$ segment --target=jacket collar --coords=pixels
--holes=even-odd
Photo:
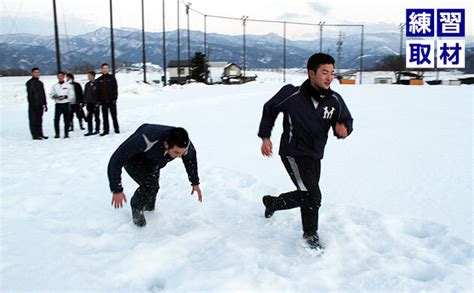
[[[312,86],[309,79],[308,79],[303,82],[303,83],[300,88],[302,93],[307,97],[311,97],[315,99],[316,101],[321,102],[328,99],[332,96],[333,91],[330,88],[326,90],[317,89]]]

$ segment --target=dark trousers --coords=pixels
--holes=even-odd
[[[43,105],[29,105],[28,109],[29,119],[30,132],[31,132],[33,138],[43,137],[42,122],[42,118],[44,111]]]
[[[80,127],[82,128],[82,121],[85,117],[84,110],[83,112],[82,106],[81,108],[79,104],[70,104],[70,125],[71,129],[74,129],[74,124],[73,122],[74,114],[76,114],[76,116],[79,122]]]
[[[313,234],[317,232],[318,228],[318,220],[319,208],[321,204],[321,192],[319,186],[321,163],[320,161],[309,157],[282,157],[282,161],[285,167],[297,189],[297,190],[281,194],[275,199],[273,203],[275,210],[279,210],[290,209],[300,207],[303,231],[307,234]]]
[[[116,101],[114,101],[106,104],[102,104],[103,125],[104,134],[105,133],[109,133],[110,128],[109,125],[109,109],[112,118],[114,129],[117,133],[119,130],[119,126],[117,116],[117,106]]]
[[[100,110],[98,106],[96,108],[96,104],[92,103],[87,103],[86,107],[87,111],[87,115],[86,118],[85,118],[88,124],[88,132],[91,133],[93,132],[93,117],[95,121],[95,131],[99,133],[100,127]]]
[[[130,202],[132,209],[145,210],[153,210],[155,206],[156,197],[159,189],[159,181],[160,171],[159,169],[155,170],[155,168],[147,166],[141,163],[133,162],[125,165],[125,169],[131,177],[139,186],[136,190]]]
[[[60,116],[63,115],[64,123],[64,131],[65,135],[68,135],[70,118],[70,103],[56,103],[55,106],[54,124],[55,132],[56,135],[59,135],[60,128],[59,124]]]

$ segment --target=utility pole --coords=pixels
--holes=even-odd
[[[145,36],[145,30],[144,11],[144,0],[142,0],[142,46],[143,64],[143,79],[144,83],[147,83],[146,72],[146,55]]]
[[[399,56],[402,56],[403,54],[402,50],[403,48],[403,33],[405,25],[405,23],[400,23],[399,28],[400,26],[400,43]]]
[[[190,26],[189,11],[189,7],[193,4],[189,2],[186,5],[187,23],[187,37],[188,61],[188,66],[190,67],[191,54],[190,43]]]
[[[320,53],[324,52],[323,51],[322,46],[323,48],[323,27],[325,23],[324,21],[320,21],[319,23],[320,35]]]
[[[243,70],[244,74],[243,75],[245,79],[246,73],[246,22],[248,18],[248,16],[244,16],[242,17],[243,25]]]
[[[56,1],[57,0],[53,0],[53,6],[54,20],[55,40],[56,54],[57,70],[58,72],[61,71],[61,60],[60,51],[59,36],[57,20]]]
[[[111,59],[112,75],[115,75],[115,58],[114,39],[113,18],[113,11],[112,0],[110,0],[110,25],[111,51]]]
[[[204,15],[204,52],[206,56],[208,55],[207,48],[207,15]]]
[[[181,82],[181,78],[180,68],[181,70],[180,63],[180,33],[179,14],[179,0],[177,0],[177,51],[178,73],[178,81],[179,85]]]
[[[286,22],[284,22],[283,25],[283,81],[285,84],[286,80]]]
[[[364,25],[361,25],[361,41],[360,64],[360,75],[359,84],[362,84],[363,68],[363,57],[364,39]]]
[[[337,74],[341,73],[340,72],[340,68],[342,65],[342,56],[341,58],[342,53],[342,49],[344,34],[340,30],[339,37],[337,44],[336,43],[337,49],[337,64],[338,62],[339,66],[337,66]]]
[[[166,40],[165,21],[165,0],[162,0],[162,14],[163,26],[162,39],[163,47],[162,51],[163,57],[163,68],[162,68],[164,76],[163,85],[166,86],[167,84],[167,75],[166,70],[167,72],[167,66],[166,61],[167,63],[166,56]]]

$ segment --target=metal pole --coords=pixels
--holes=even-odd
[[[189,7],[191,4],[192,3],[187,3],[186,5],[187,23],[187,37],[188,61],[188,65],[189,65],[191,58],[190,40],[190,26],[189,11]]]
[[[206,56],[208,56],[207,47],[207,15],[204,15],[204,52]]]
[[[142,0],[142,46],[143,64],[143,79],[144,83],[147,83],[146,72],[146,55],[145,36],[145,30],[144,11],[144,0]]]
[[[113,11],[112,0],[110,0],[110,25],[111,51],[111,59],[112,75],[115,75],[115,58],[114,39],[113,18]]]
[[[364,34],[364,25],[361,25],[361,42],[360,65],[360,75],[359,84],[362,84],[362,80],[363,64],[363,52]]]
[[[321,22],[319,23],[320,31],[320,53],[322,53],[322,47],[323,43],[322,45],[323,31],[323,23]]]
[[[179,15],[179,0],[177,0],[177,53],[178,71],[178,82],[179,84],[181,83],[180,76],[181,78],[180,69],[181,69],[180,64],[180,34]]]
[[[342,60],[341,56],[342,50],[343,40],[342,42],[343,36],[342,31],[340,31],[339,34],[339,38],[337,44],[336,43],[337,49],[336,47],[337,53],[337,63],[339,63],[339,66],[337,66],[337,69],[336,72],[338,76],[340,72],[340,68],[342,65]]]
[[[439,73],[438,62],[437,58],[435,58],[435,62],[436,76],[436,81],[439,81]],[[437,50],[437,45],[435,45],[434,48],[434,54],[436,57],[438,53]],[[439,41],[434,41],[437,42]]]
[[[244,78],[246,75],[246,21],[248,17],[249,16],[243,16],[242,21],[243,19],[243,74]]]
[[[285,84],[286,80],[286,22],[284,22],[283,25],[283,81]]]
[[[402,56],[403,39],[403,33],[404,23],[400,23],[400,44],[399,55]]]
[[[163,44],[163,48],[162,52],[163,56],[163,68],[164,78],[163,83],[165,87],[167,83],[167,75],[166,70],[167,72],[166,55],[166,41],[165,22],[165,0],[162,0],[162,11],[163,27],[162,40]]]
[[[57,70],[58,72],[61,71],[61,60],[60,51],[59,36],[57,20],[56,3],[56,2],[57,1],[53,0],[53,4],[54,22],[55,38],[56,56],[57,66]]]

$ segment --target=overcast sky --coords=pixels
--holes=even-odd
[[[245,15],[255,19],[281,20],[317,23],[322,20],[327,23],[352,24],[365,24],[367,33],[385,31],[397,32],[399,23],[404,22],[406,8],[466,8],[466,34],[472,35],[472,16],[473,6],[472,1],[458,0],[409,0],[356,0],[348,1],[338,0],[324,1],[302,0],[240,0],[236,1],[214,0],[192,0],[191,7],[209,15],[222,15],[240,18]],[[52,0],[2,0],[0,13],[1,23],[0,33],[31,33],[47,35],[53,34],[52,9]],[[109,27],[109,0],[57,0],[60,33],[71,35],[83,34],[101,27]],[[141,28],[141,0],[113,0],[114,27]],[[146,31],[156,32],[162,30],[162,0],[145,0],[145,20]],[[208,31],[226,34],[242,34],[241,22],[209,18],[208,23]],[[317,27],[288,25],[287,36],[293,39],[308,39],[317,36]],[[247,27],[248,34],[264,34],[271,32],[282,34],[282,24],[261,24],[250,22]],[[166,0],[166,30],[175,30],[177,26],[177,0]],[[191,30],[203,30],[203,17],[195,13],[190,13]],[[181,5],[181,27],[185,29],[186,23],[184,5]],[[343,29],[346,34],[360,32],[354,29]]]

